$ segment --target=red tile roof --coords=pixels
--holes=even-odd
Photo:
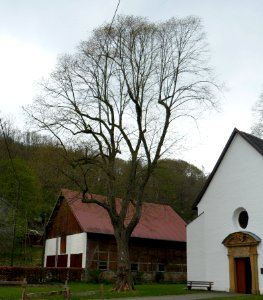
[[[161,240],[186,242],[186,224],[182,218],[169,206],[167,205],[148,203],[143,204],[141,220],[139,222],[132,233],[132,237],[134,237]],[[113,234],[113,228],[109,216],[105,209],[96,204],[82,202],[82,195],[78,192],[63,189],[62,194],[68,203],[80,226],[84,232],[107,234]],[[104,201],[107,197],[99,195],[92,195],[93,198],[100,201]]]

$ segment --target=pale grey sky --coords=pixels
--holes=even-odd
[[[211,171],[228,138],[234,127],[249,132],[253,121],[251,108],[258,98],[263,86],[263,24],[263,0],[121,0],[118,13],[145,16],[154,21],[167,19],[171,17],[184,17],[190,15],[199,16],[203,22],[211,52],[211,63],[214,67],[219,80],[225,83],[226,87],[222,101],[222,113],[207,115],[206,119],[199,122],[198,128],[193,123],[185,144],[187,148],[171,157],[184,159],[200,167],[204,167],[206,172]],[[42,76],[47,76],[54,66],[58,55],[64,53],[73,53],[80,41],[87,39],[93,28],[112,19],[118,0],[0,0],[0,115],[13,115],[17,123],[21,122],[21,106],[32,102],[37,92],[37,83]]]

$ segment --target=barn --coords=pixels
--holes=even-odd
[[[116,271],[117,265],[116,244],[111,223],[106,211],[96,204],[83,202],[81,193],[74,191],[63,189],[56,203],[46,228],[45,241],[44,267],[75,267],[90,270]],[[131,266],[132,271],[153,275],[157,272],[163,272],[167,280],[175,280],[182,277],[186,271],[186,223],[170,206],[151,203],[143,203],[142,216],[139,223],[133,232],[129,242],[129,246]],[[91,195],[97,200],[104,201],[107,197],[99,195]]]

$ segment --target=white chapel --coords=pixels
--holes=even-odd
[[[234,129],[213,170],[206,182],[194,205],[198,212],[198,216],[187,227],[187,280],[214,281],[213,290],[256,294],[263,294],[263,208],[263,140],[241,131]]]

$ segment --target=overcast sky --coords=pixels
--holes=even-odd
[[[198,123],[198,128],[194,123],[185,142],[185,149],[174,153],[173,159],[181,158],[202,168],[207,172],[211,171],[232,131],[236,126],[239,130],[250,132],[250,128],[253,122],[252,107],[260,96],[263,84],[263,0],[257,0],[121,0],[118,13],[145,16],[154,21],[164,20],[173,17],[184,17],[190,15],[198,16],[202,19],[211,53],[211,64],[214,68],[219,80],[225,83],[225,89],[221,104],[222,108],[220,113],[214,113],[206,116],[206,118]],[[22,124],[21,106],[31,103],[38,90],[36,83],[40,81],[41,77],[46,77],[54,66],[58,55],[65,53],[73,53],[80,41],[88,38],[93,28],[105,22],[111,22],[118,0],[0,0],[0,116],[12,116],[16,124]]]

